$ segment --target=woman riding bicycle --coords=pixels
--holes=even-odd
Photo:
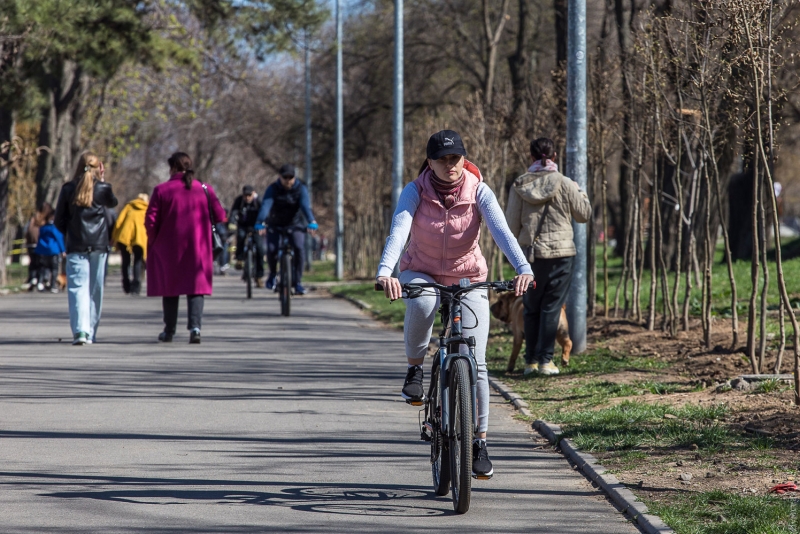
[[[517,271],[514,283],[516,295],[522,295],[533,280],[531,268],[508,227],[503,213],[492,190],[484,183],[478,167],[464,159],[467,154],[459,134],[451,130],[443,130],[430,137],[427,146],[427,158],[417,179],[405,187],[399,199],[378,271],[377,280],[388,298],[395,300],[403,297],[401,284],[434,282],[446,285],[458,283],[461,278],[469,278],[473,283],[486,281],[488,267],[479,247],[481,221],[485,221],[495,241]],[[475,355],[478,367],[477,394],[479,433],[473,443],[473,475],[492,476],[493,470],[486,446],[486,432],[488,428],[489,390],[485,358],[490,323],[489,304],[486,289],[466,293],[462,302],[474,315],[473,321],[465,311],[463,330],[465,337],[474,336],[476,340]],[[439,296],[407,299],[404,332],[408,369],[402,393],[407,401],[421,401],[424,397],[422,367],[439,303]],[[391,276],[399,258],[401,263],[399,279]],[[400,257],[410,233],[410,239],[406,252]]]

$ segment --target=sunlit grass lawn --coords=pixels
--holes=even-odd
[[[642,395],[665,395],[690,392],[700,387],[685,383],[664,382],[657,377],[669,364],[659,357],[613,352],[605,348],[595,348],[573,359],[571,367],[562,367],[562,374],[552,377],[505,373],[512,338],[505,328],[496,323],[491,332],[486,356],[490,374],[498,376],[526,400],[534,416],[562,425],[564,437],[571,438],[580,449],[614,456],[617,469],[633,469],[649,461],[654,450],[663,454],[694,447],[705,456],[720,451],[739,451],[744,454],[768,450],[776,446],[770,438],[736,432],[725,423],[731,410],[725,405],[688,405],[676,407],[663,403],[648,403],[630,400]],[[800,505],[777,497],[760,495],[743,495],[721,491],[670,493],[659,501],[645,500],[652,513],[658,514],[679,534],[787,534],[800,532]],[[334,287],[332,292],[365,302],[375,318],[401,328],[406,305],[401,301],[391,303],[369,283]],[[610,379],[610,375],[625,371],[652,374],[653,378],[620,383]],[[749,264],[738,263],[736,273],[749,289]],[[786,271],[798,277],[800,261],[792,259]],[[722,268],[722,283],[727,283],[726,265],[716,265],[715,272]]]

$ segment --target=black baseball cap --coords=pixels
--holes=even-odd
[[[427,158],[434,160],[440,159],[443,156],[455,154],[467,157],[467,153],[464,147],[463,142],[459,134],[452,130],[442,130],[432,135],[429,139],[426,150]]]
[[[254,187],[250,185],[245,185],[242,190],[244,196],[245,194],[245,196],[249,195],[254,192]]]
[[[282,176],[289,176],[294,177],[295,175],[295,169],[294,165],[290,164],[284,164],[279,170],[279,174]]]

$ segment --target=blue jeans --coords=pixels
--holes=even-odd
[[[90,252],[88,253],[71,253],[67,255],[67,262],[66,266],[68,301],[70,316],[70,324],[73,336],[80,332],[85,332],[91,340],[95,341],[97,328],[101,317],[106,262],[107,252]]]

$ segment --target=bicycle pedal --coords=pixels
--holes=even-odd
[[[473,474],[472,476],[474,479],[481,480],[488,480],[492,478],[492,476],[480,475]]]
[[[422,400],[414,400],[408,399],[407,398],[406,403],[413,406],[423,406],[423,404],[424,404]]]
[[[432,441],[432,437],[426,432],[425,431],[421,432],[420,440],[423,441],[429,442]]]

